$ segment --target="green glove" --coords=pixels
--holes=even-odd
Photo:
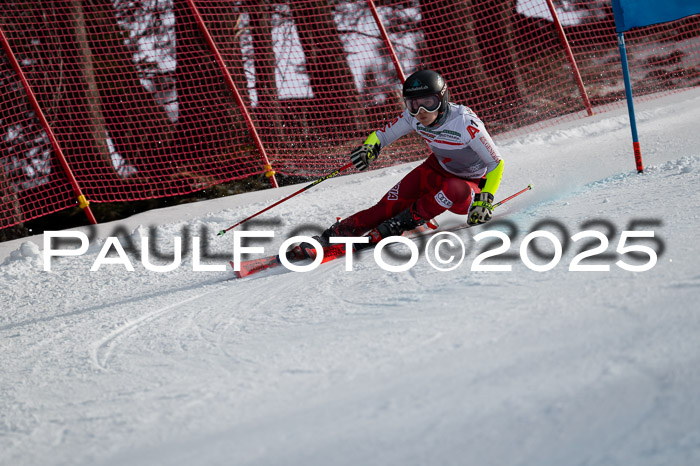
[[[377,158],[379,155],[381,144],[374,131],[365,141],[362,146],[355,148],[351,153],[350,159],[358,170],[365,170],[369,167],[369,163]]]

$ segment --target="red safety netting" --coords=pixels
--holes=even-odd
[[[346,163],[349,151],[375,129],[402,111],[400,76],[367,1],[100,0],[89,2],[70,0],[4,0],[0,9],[0,26],[86,198],[91,202],[127,201],[190,193],[216,184],[266,173],[267,160],[278,174],[317,176]],[[405,76],[422,66],[440,70],[447,80],[453,101],[470,105],[483,118],[493,135],[516,135],[587,114],[585,103],[546,0],[433,0],[375,1],[378,14]],[[5,50],[0,51],[0,229],[78,204],[75,193]],[[588,98],[597,113],[624,104],[624,89],[611,6],[607,0],[553,0],[554,5],[577,64]],[[652,96],[700,84],[700,19],[696,16],[670,23],[629,31],[626,36],[635,96]],[[383,151],[376,167],[415,160],[427,154],[419,138],[410,135]],[[213,43],[209,44],[198,23],[198,13]]]

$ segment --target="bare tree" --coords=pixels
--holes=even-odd
[[[49,25],[44,31],[57,42],[54,53],[62,59],[62,78],[55,81],[55,95],[59,97],[54,127],[63,149],[70,158],[87,162],[80,165],[99,168],[101,176],[108,176],[114,174],[110,150],[107,143],[107,125],[103,112],[94,63],[93,53],[88,38],[85,13],[80,0],[70,0],[67,12],[64,5],[56,5],[56,1],[44,2]],[[88,138],[78,133],[88,133]]]
[[[306,60],[306,70],[314,96],[315,104],[319,110],[314,117],[323,119],[323,126],[335,128],[339,138],[353,138],[362,125],[365,115],[347,58],[333,15],[333,9],[328,0],[315,0],[302,2],[290,2],[290,7]]]
[[[27,123],[33,126],[35,131],[41,131],[33,117],[27,122],[25,118],[29,112],[23,93],[23,89],[3,51],[0,48],[0,91],[3,97],[0,101],[0,154],[0,228],[23,222],[25,219],[18,193],[22,188],[21,181],[26,179],[26,175],[22,170],[20,160],[24,160],[26,152],[34,146],[33,141],[28,141],[28,136],[33,130],[27,127]]]
[[[484,110],[492,113],[495,118],[509,120],[519,113],[519,109],[523,104],[522,97],[517,83],[514,64],[518,54],[513,51],[514,47],[511,19],[516,10],[517,0],[472,0],[472,6],[474,27],[478,32],[477,40],[484,69],[499,84],[500,92],[494,90],[496,100],[490,101]],[[487,112],[483,117],[490,117]]]
[[[143,174],[149,173],[157,178],[172,175],[176,168],[169,153],[170,142],[175,133],[175,128],[164,109],[143,86],[140,75],[133,62],[133,53],[125,44],[125,32],[118,23],[112,4],[84,2],[83,7],[90,20],[86,22],[86,34],[91,50],[100,50],[92,55],[92,64],[96,83],[99,91],[102,110],[106,124],[117,151]]]
[[[441,73],[449,84],[453,100],[466,104],[478,112],[486,111],[486,103],[489,99],[488,92],[481,81],[483,77],[476,52],[477,45],[469,18],[470,1],[466,0],[420,0],[421,27],[425,35],[421,49],[423,64]]]
[[[282,112],[279,100],[276,78],[276,69],[277,65],[272,39],[273,27],[272,17],[274,2],[270,0],[247,0],[245,5],[250,17],[249,27],[252,38],[253,52],[253,62],[255,73],[255,89],[257,97],[257,107],[256,112],[259,132],[267,145],[275,146],[282,135],[280,117]]]
[[[60,6],[53,1],[25,1],[11,3],[6,11],[12,13],[3,26],[11,41],[13,52],[19,61],[44,114],[64,153],[70,161],[75,174],[80,179],[81,168],[99,172],[101,181],[115,174],[105,140],[104,120],[101,116],[99,97],[91,71],[89,47],[84,36],[85,21],[81,11],[76,11],[76,2],[69,2],[69,10],[62,2]],[[3,69],[0,87],[4,96],[0,105],[0,126],[6,134],[0,136],[1,145],[2,189],[4,202],[26,191],[48,185],[49,181],[63,178],[63,171],[53,155],[53,150],[46,132],[29,104],[25,88],[19,84],[19,79],[3,55]],[[15,203],[14,223],[25,221],[19,201]],[[50,208],[68,204],[65,199]],[[56,192],[56,185],[52,185],[52,190]],[[98,178],[92,175],[83,178]],[[37,215],[36,211],[27,214]]]
[[[193,14],[185,0],[175,0],[177,47],[177,59],[176,80],[178,103],[178,146],[187,152],[192,162],[192,172],[218,174],[220,165],[234,163],[251,154],[255,149],[240,110],[225,82],[223,74],[194,18]],[[235,83],[245,102],[249,103],[247,84],[243,70],[238,25],[240,14],[234,5],[224,6],[218,4],[206,9],[199,5],[200,11],[207,19],[206,24],[225,61]],[[190,160],[183,160],[182,164],[189,164]],[[241,161],[241,169],[248,169]]]

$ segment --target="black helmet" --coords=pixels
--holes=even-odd
[[[421,106],[427,111],[431,112],[439,109],[440,114],[446,110],[449,100],[449,93],[444,78],[438,73],[431,70],[420,70],[410,75],[405,81],[403,87],[403,97],[410,113],[414,115],[417,114]],[[437,97],[436,101],[429,108],[424,105],[415,104],[411,105],[413,99],[432,96]]]

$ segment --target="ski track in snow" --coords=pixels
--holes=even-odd
[[[199,294],[175,303],[166,306],[150,313],[144,315],[112,332],[94,344],[94,348],[91,352],[91,357],[96,366],[102,369],[107,369],[107,362],[115,345],[117,344],[119,339],[131,332],[155,319],[159,316],[175,308],[185,305],[205,296],[205,294]]]
[[[7,304],[0,313],[0,464],[173,464],[341,464],[511,464],[534,465],[583,464],[700,464],[699,335],[700,251],[696,241],[700,218],[699,89],[641,103],[637,112],[646,171],[642,176],[635,173],[626,113],[611,112],[499,143],[508,164],[499,194],[505,196],[533,182],[534,189],[500,208],[499,217],[518,228],[509,251],[514,258],[496,257],[493,262],[512,264],[513,272],[471,272],[475,243],[458,269],[444,274],[433,269],[422,256],[409,273],[383,273],[369,252],[355,256],[354,272],[346,272],[343,258],[305,274],[281,269],[235,281],[230,272],[195,273],[189,255],[175,272],[150,273],[132,256],[135,272],[110,264],[91,274],[89,269],[114,225],[103,225],[85,257],[53,259],[51,272],[44,272],[40,238],[0,244],[0,298]],[[284,238],[300,223],[300,210],[311,232],[372,203],[416,164],[411,164],[330,180],[275,209],[251,229],[275,229],[275,238],[263,243],[267,254],[275,253]],[[147,231],[145,220],[157,222],[163,252],[172,253],[171,238],[184,230],[216,232],[299,188],[290,187],[153,212],[118,223],[136,246]],[[573,273],[567,267],[581,245],[571,243],[558,266],[543,274],[526,269],[517,255],[522,238],[545,220],[556,237],[566,239],[550,221],[563,225],[570,236],[588,226],[608,232],[610,272]],[[664,247],[653,270],[636,274],[618,269],[614,252],[620,233],[634,220],[644,220]],[[230,254],[231,236],[210,243],[211,252]],[[458,232],[467,243],[483,228]],[[438,220],[445,228],[460,220],[448,214]]]

